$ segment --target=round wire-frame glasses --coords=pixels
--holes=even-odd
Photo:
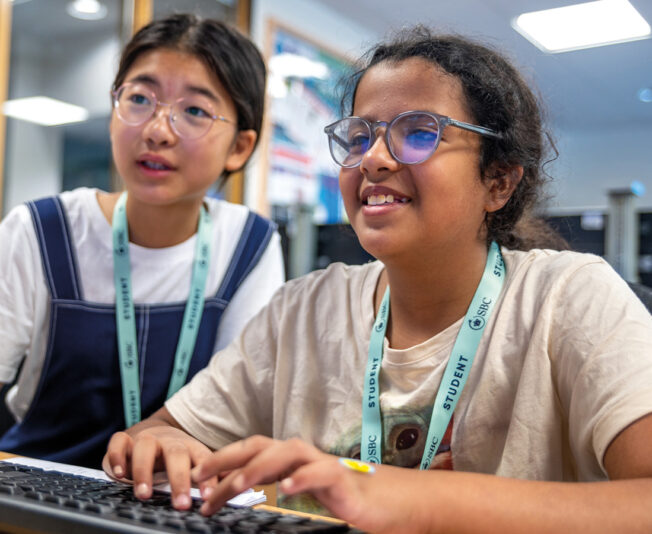
[[[216,120],[226,123],[235,125],[235,122],[215,113],[207,97],[200,94],[177,99],[174,103],[166,103],[159,100],[154,92],[143,84],[128,82],[111,92],[113,106],[117,116],[121,121],[130,126],[138,126],[143,124],[156,114],[156,109],[160,106],[169,108],[168,121],[173,131],[180,137],[186,139],[198,139],[209,131]]]

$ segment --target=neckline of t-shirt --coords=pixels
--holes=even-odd
[[[387,338],[384,339],[384,359],[386,364],[397,366],[416,364],[426,360],[446,358],[450,354],[465,317],[460,317],[457,321],[447,327],[430,338],[416,345],[403,349],[395,349],[390,347]]]
[[[387,338],[384,339],[384,362],[389,365],[397,366],[410,365],[434,358],[438,360],[448,357],[456,340],[464,320],[464,315],[439,333],[417,345],[404,349],[394,349],[389,347]],[[506,278],[496,305],[499,309],[504,296],[516,273],[523,266],[523,262],[518,262],[518,266],[514,267],[514,251],[500,247],[504,260],[508,267]],[[373,298],[378,281],[383,271],[382,267],[371,280],[371,272],[367,277],[367,283],[371,283],[371,294],[370,299],[372,303],[371,310],[368,306],[364,307],[368,315],[364,317],[363,324],[367,324],[369,334],[375,320]],[[360,302],[366,302],[362,298]]]
[[[458,333],[461,327],[464,317],[460,317],[459,319],[437,334],[417,345],[404,349],[393,349],[389,347],[387,339],[384,340],[384,360],[387,365],[410,365],[433,358],[438,359],[447,355],[451,351]],[[362,318],[361,324],[365,325],[366,329],[360,332],[367,343],[375,318],[374,295],[381,275],[384,270],[384,265],[377,259],[377,268],[368,270],[361,288],[359,302]]]
[[[169,247],[157,248],[150,248],[141,246],[130,242],[129,247],[130,255],[133,259],[146,260],[151,258],[156,261],[160,261],[166,258],[178,257],[179,255],[192,254],[197,240],[197,232],[181,243]],[[91,196],[88,202],[84,203],[88,208],[88,217],[94,232],[98,237],[101,244],[105,249],[112,249],[112,228],[101,209],[97,196],[99,189],[93,189],[89,188],[85,193]],[[215,212],[216,204],[206,197],[205,201],[212,219],[215,219]]]

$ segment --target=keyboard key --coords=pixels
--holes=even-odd
[[[6,472],[3,472],[1,477],[5,480],[10,480],[29,479],[29,474],[27,473],[22,472],[18,471],[10,471]]]
[[[83,509],[86,511],[99,514],[103,513],[104,509],[99,505],[94,503],[90,503],[85,505],[84,505]]]
[[[9,463],[1,462],[0,463],[0,472],[18,471],[18,466]]]
[[[210,526],[204,523],[200,522],[191,521],[186,523],[186,529],[190,532],[196,534],[210,534],[211,530]]]
[[[83,506],[78,501],[71,499],[67,499],[63,502],[63,506],[74,509],[79,509]]]
[[[175,529],[180,530],[184,528],[184,524],[182,521],[175,519],[169,519],[165,521],[164,526]]]
[[[141,514],[140,518],[142,522],[151,524],[155,524],[159,521],[156,515],[148,513],[145,513]]]

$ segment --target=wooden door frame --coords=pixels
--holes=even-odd
[[[240,204],[244,204],[244,171],[240,170],[231,174],[225,185],[224,191],[226,200],[235,203]],[[237,4],[236,19],[236,27],[244,34],[250,36],[251,10],[251,0],[238,0]],[[263,135],[261,130],[259,135]]]
[[[6,143],[6,116],[2,112],[2,108],[8,96],[9,78],[10,49],[11,45],[11,4],[10,0],[0,0],[0,220],[3,216],[4,194],[4,174]]]

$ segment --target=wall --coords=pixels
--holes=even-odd
[[[634,180],[644,184],[646,188],[645,194],[635,200],[639,211],[652,211],[652,152],[650,143],[651,133],[649,129],[641,126],[630,127],[604,131],[561,131],[556,133],[559,144],[560,159],[558,163],[551,166],[550,172],[555,180],[551,189],[557,195],[550,203],[550,212],[572,212],[579,213],[592,208],[607,210],[607,193],[610,189],[627,188]]]
[[[119,43],[117,37],[98,41],[96,36],[73,36],[59,38],[47,48],[40,46],[32,39],[22,39],[17,29],[12,45],[12,69],[10,75],[10,98],[44,95],[86,107],[92,117],[107,116],[110,112],[109,90],[117,66]],[[4,213],[27,200],[61,192],[63,164],[63,142],[66,129],[74,126],[55,126],[47,127],[9,118],[6,152],[6,163]],[[108,144],[108,131],[93,133],[105,139]]]
[[[57,129],[47,129],[31,123],[7,118],[7,140],[5,157],[6,165],[5,180],[4,213],[8,212],[12,207],[28,199],[58,192],[58,185],[56,168],[60,161],[61,146],[61,138]],[[44,84],[45,59],[31,41],[21,39],[18,34],[12,41],[12,49],[9,98],[32,96],[42,93],[40,89]]]

